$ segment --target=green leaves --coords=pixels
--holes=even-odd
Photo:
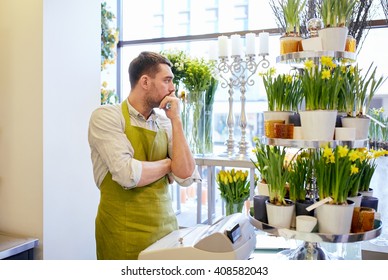
[[[187,61],[186,72],[183,78],[183,82],[185,86],[188,91],[202,91],[207,90],[211,83],[212,75],[211,66],[209,62],[202,58],[192,58]]]
[[[304,8],[306,1],[307,0],[302,1],[300,0],[288,0],[286,1],[282,0],[284,1],[279,1],[279,3],[282,9],[286,26],[286,33],[290,33],[295,32],[298,34],[300,33],[300,23],[299,16]]]
[[[260,142],[259,138],[255,138],[255,148],[253,151],[256,157],[256,161],[252,161],[263,177],[264,175],[269,188],[270,198],[271,203],[279,205],[286,205],[285,198],[287,191],[286,184],[289,178],[290,172],[288,164],[286,161],[286,147],[266,145]]]
[[[262,77],[267,96],[268,108],[269,111],[298,111],[298,108],[302,100],[301,87],[301,81],[297,75],[284,74],[280,74],[275,77],[275,72],[274,68],[272,68],[263,74],[260,74]]]
[[[101,70],[103,70],[110,64],[114,63],[114,61],[116,54],[114,50],[118,41],[118,29],[116,29],[111,26],[114,19],[115,19],[115,15],[110,11],[106,8],[107,3],[102,1],[101,6]]]
[[[330,57],[321,57],[321,64],[317,65],[311,60],[307,60],[305,63],[305,69],[303,75],[301,75],[302,85],[302,90],[305,100],[306,110],[338,110],[338,102],[343,80],[342,75],[341,68],[336,65]]]
[[[356,3],[356,0],[323,0],[321,6],[321,14],[323,22],[325,27],[342,27],[347,25],[349,18],[353,11],[354,7]]]

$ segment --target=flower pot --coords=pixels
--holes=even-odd
[[[320,37],[311,37],[313,38],[308,38],[301,41],[303,48],[304,51],[321,51],[323,50],[322,45],[322,41]]]
[[[364,197],[369,196],[373,196],[373,189],[371,188],[369,188],[368,191],[360,191],[360,192],[363,196]]]
[[[378,209],[378,199],[377,197],[369,196],[363,196],[361,200],[360,207],[366,207],[373,208],[377,213]]]
[[[354,207],[354,202],[349,200],[348,200],[346,205],[339,205],[326,203],[320,206],[315,209],[316,213],[316,216],[318,220],[318,227],[320,233],[333,234],[349,234],[351,229],[351,225]]]
[[[266,202],[269,198],[269,196],[261,195],[256,195],[253,197],[254,203],[253,201],[254,209],[254,217],[255,219],[264,223],[268,223],[266,206]]]
[[[288,123],[290,124],[294,124],[294,126],[301,126],[300,115],[299,113],[294,113],[290,115],[289,114],[289,119]]]
[[[356,139],[356,129],[351,127],[336,127],[335,130],[335,140],[348,141],[352,141]]]
[[[280,120],[284,121],[285,124],[289,124],[290,115],[291,117],[294,113],[291,111],[264,111],[263,113],[264,117],[264,121],[276,120]]]
[[[374,227],[375,211],[376,213],[375,209],[367,207],[355,207],[354,210],[352,219],[351,230],[352,233],[356,233],[369,231],[373,229]]]
[[[354,207],[360,207],[361,205],[361,203],[363,196],[361,192],[360,192],[355,196],[349,197],[347,198],[355,203]]]
[[[301,126],[297,126],[296,128],[294,125],[293,138],[294,139],[300,140],[303,139],[303,131]]]
[[[260,182],[258,182],[257,185],[258,190],[258,194],[264,196],[269,196],[269,193],[268,184]]]
[[[271,138],[276,138],[276,136],[275,125],[279,124],[283,124],[286,122],[283,120],[265,120],[264,123],[264,132],[266,137]]]
[[[346,40],[345,51],[355,53],[356,51],[356,43],[357,43],[355,38],[351,35],[348,35]]]
[[[268,222],[269,225],[280,228],[285,228],[289,229],[291,226],[293,216],[295,209],[295,204],[290,200],[286,199],[287,205],[276,205],[269,202],[269,200],[266,201],[266,206]]]
[[[363,140],[368,138],[370,122],[370,119],[368,118],[347,117],[346,117],[342,119],[342,126],[345,127],[351,127],[356,129],[356,140]]]
[[[348,28],[346,27],[327,27],[329,28],[324,28],[320,30],[318,30],[319,37],[321,38],[322,42],[322,48],[325,52],[325,50],[330,51],[345,51],[346,40],[347,38],[348,32]]]
[[[312,110],[308,111],[300,111],[303,140],[329,140],[327,141],[333,140],[336,120],[337,114],[337,110]]]
[[[288,54],[289,53],[298,52],[303,50],[302,43],[302,37],[294,34],[290,35],[284,35],[279,39],[280,41],[280,55]]]
[[[305,215],[314,216],[315,212],[314,210],[309,211],[305,209],[310,206],[314,203],[314,201],[309,199],[304,199],[306,200],[297,200],[295,203],[295,208],[296,216],[303,215]]]

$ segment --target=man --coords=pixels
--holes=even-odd
[[[183,186],[189,186],[200,178],[195,166],[195,162],[185,138],[180,117],[179,99],[175,95],[170,61],[158,53],[143,52],[129,65],[129,75],[131,90],[128,98],[118,105],[104,105],[92,112],[89,127],[89,141],[95,181],[100,190],[101,195],[96,220],[96,233],[97,259],[137,259],[140,252],[159,239],[178,228],[168,189],[168,185],[174,181]],[[165,114],[156,113],[155,108],[163,109]]]

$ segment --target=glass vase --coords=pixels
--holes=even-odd
[[[229,201],[225,201],[225,204],[226,216],[236,213],[241,213],[244,205],[244,201],[240,202]]]
[[[205,120],[205,110],[204,101],[205,91],[192,91],[188,93],[186,105],[186,138],[193,154],[196,155],[203,155],[204,153]]]
[[[211,104],[212,105],[205,106],[204,115],[205,113],[204,122],[204,153],[205,155],[209,155],[213,153],[213,105]]]

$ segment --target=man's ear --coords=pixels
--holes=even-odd
[[[148,76],[147,75],[143,75],[142,77],[141,75],[139,82],[140,80],[140,84],[142,88],[147,89],[148,89],[148,88],[150,84],[150,80]]]

